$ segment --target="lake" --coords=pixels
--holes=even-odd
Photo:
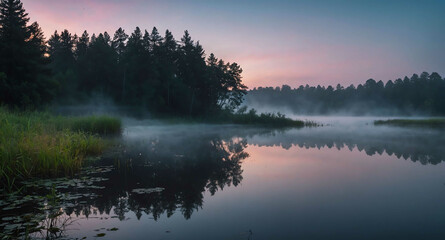
[[[31,234],[33,238],[92,239],[330,239],[445,239],[445,131],[439,129],[374,126],[372,117],[306,117],[324,124],[324,127],[278,130],[227,125],[165,125],[148,121],[126,120],[126,127],[117,147],[94,161],[77,176],[69,179],[30,182],[26,194],[11,196],[2,195],[0,203],[1,214],[0,228],[6,233],[41,226],[53,230]],[[44,199],[35,197],[42,193],[49,194]]]

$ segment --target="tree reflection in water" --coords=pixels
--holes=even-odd
[[[209,191],[212,196],[219,190],[223,190],[225,186],[238,185],[242,180],[241,161],[249,156],[244,150],[248,142],[242,138],[233,138],[226,141],[216,136],[210,138],[192,139],[191,144],[174,145],[166,143],[159,139],[151,139],[145,142],[135,143],[122,147],[119,153],[96,164],[101,164],[112,159],[117,167],[112,172],[96,175],[109,179],[102,183],[96,193],[102,197],[92,199],[85,204],[81,204],[67,209],[67,214],[75,213],[77,215],[83,214],[87,216],[93,213],[103,213],[110,214],[112,210],[123,221],[127,212],[134,212],[139,219],[143,213],[152,216],[156,221],[164,212],[169,217],[179,210],[186,219],[190,218],[193,212],[201,208],[203,204],[204,191]],[[133,192],[134,189],[149,189],[162,187],[163,191],[144,194]]]
[[[301,129],[303,130],[274,131],[264,132],[247,138],[249,144],[259,146],[275,146],[287,149],[297,146],[301,148],[311,149],[312,148],[320,149],[325,147],[330,149],[335,148],[339,150],[346,149],[350,151],[356,149],[367,154],[368,156],[372,156],[376,154],[381,155],[385,153],[391,156],[393,155],[400,159],[410,160],[414,162],[419,162],[423,165],[431,164],[435,165],[445,161],[445,131],[441,130],[421,129],[402,129],[394,128],[364,127],[360,130],[348,131],[347,129],[333,128],[326,127],[319,130],[313,130]]]
[[[79,218],[101,215],[105,218],[116,218],[123,220],[128,219],[128,213],[134,213],[139,220],[145,214],[157,220],[163,216],[170,217],[176,213],[180,213],[187,219],[191,218],[192,214],[203,207],[203,200],[206,192],[213,195],[229,186],[236,186],[243,181],[241,164],[249,155],[245,150],[248,145],[281,147],[285,149],[296,147],[309,149],[334,148],[352,151],[357,149],[371,156],[375,154],[387,154],[425,164],[438,164],[445,160],[445,135],[443,131],[397,130],[390,130],[383,128],[368,128],[373,131],[347,131],[337,128],[329,128],[286,130],[259,129],[251,128],[243,129],[231,126],[223,128],[219,126],[206,127],[204,131],[196,131],[200,126],[195,129],[173,128],[169,126],[164,129],[153,128],[143,131],[137,128],[123,136],[121,145],[100,159],[95,161],[78,176],[74,178],[52,179],[40,184],[44,189],[39,192],[35,187],[27,186],[21,195],[10,196],[2,195],[4,209],[11,209],[0,213],[0,230],[4,232],[6,228],[15,225],[18,229],[12,229],[9,233],[15,233],[28,223],[37,228],[38,219],[27,219],[29,215],[44,217],[49,215],[44,211],[39,210],[40,203],[36,203],[41,196],[45,196],[55,186],[58,201],[55,209],[63,209],[63,213],[56,216],[64,219],[68,217]],[[46,221],[57,223],[60,220],[47,217]],[[36,196],[26,203],[24,196]],[[57,227],[60,231],[56,235],[69,226]],[[47,230],[56,228],[43,227]],[[17,204],[19,198],[23,203]]]

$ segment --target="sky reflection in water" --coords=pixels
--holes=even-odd
[[[98,184],[99,188],[87,190],[96,193],[99,197],[77,200],[64,210],[75,220],[65,233],[70,237],[92,237],[99,233],[106,233],[105,239],[141,238],[162,239],[363,239],[396,239],[437,238],[445,235],[445,197],[444,152],[442,148],[445,138],[442,131],[431,129],[412,129],[377,127],[359,121],[359,125],[329,126],[321,128],[278,131],[227,126],[196,125],[144,126],[136,122],[127,128],[122,146],[95,165],[114,165],[112,172],[97,173],[93,176],[109,179]],[[147,194],[136,194],[133,189],[160,188],[165,190]],[[67,192],[82,192],[78,189],[61,190]],[[118,231],[106,231],[112,229],[118,227]]]

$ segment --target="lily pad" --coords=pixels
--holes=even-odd
[[[156,188],[145,188],[133,189],[132,192],[138,194],[143,194],[158,193],[163,191],[164,190],[166,189],[158,187]]]

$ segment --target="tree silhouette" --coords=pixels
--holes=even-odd
[[[410,78],[406,77],[403,80],[399,78],[394,81],[389,80],[385,83],[381,80],[377,82],[373,79],[369,79],[363,85],[359,84],[356,89],[353,84],[346,88],[338,84],[335,89],[331,86],[326,87],[316,86],[318,87],[302,86],[296,89],[292,89],[287,85],[274,89],[270,87],[265,88],[261,87],[251,90],[247,96],[247,103],[273,107],[281,107],[285,106],[297,113],[308,114],[325,114],[346,113],[355,115],[370,114],[424,114],[441,115],[445,114],[445,101],[442,95],[445,90],[445,80],[437,73],[428,74],[426,71],[419,75],[415,74]]]
[[[152,32],[142,31],[138,26],[129,37],[121,27],[115,31],[113,39],[107,32],[89,35],[85,30],[80,37],[65,30],[60,33],[56,31],[45,45],[42,32],[36,23],[29,26],[26,25],[29,20],[20,0],[3,0],[1,15],[1,44],[0,48],[2,55],[0,72],[3,72],[0,83],[2,94],[0,102],[7,105],[39,106],[49,101],[54,94],[56,84],[58,84],[56,102],[63,104],[80,103],[98,95],[112,99],[117,104],[141,108],[152,112],[194,116],[207,115],[223,110],[232,111],[241,104],[247,88],[241,81],[242,68],[237,63],[226,63],[222,60],[218,60],[212,53],[206,61],[206,54],[201,44],[193,40],[187,30],[178,43],[170,31],[166,29],[165,36],[161,36],[157,28],[153,27]],[[49,61],[50,72],[44,70],[44,63]]]
[[[46,44],[37,22],[27,26],[29,19],[20,0],[2,0],[0,6],[0,74],[0,103],[11,106],[28,107],[39,107],[51,101],[57,90],[56,101],[62,104],[76,104],[85,102],[97,95],[113,100],[117,105],[135,107],[155,113],[194,116],[212,115],[224,111],[234,112],[237,107],[241,105],[247,92],[247,88],[242,81],[242,68],[236,63],[228,63],[212,54],[207,55],[199,41],[194,41],[187,30],[178,43],[168,29],[162,37],[156,26],[149,31],[136,28],[129,37],[122,28],[117,29],[112,38],[107,32],[89,35],[86,31],[79,37],[65,30],[60,33],[55,32]],[[415,74],[410,78],[406,77],[386,82],[370,79],[356,87],[352,85],[346,88],[339,84],[335,86],[301,86],[293,90],[290,86],[258,88],[249,92],[247,104],[257,104],[262,106],[279,107],[286,106],[296,113],[313,114],[349,113],[354,115],[369,114],[403,114],[418,113],[438,115],[445,115],[445,99],[443,95],[445,88],[445,80],[437,73],[429,74],[425,72],[419,75]]]
[[[4,73],[3,79],[0,83],[0,102],[12,106],[33,108],[50,101],[53,97],[56,84],[49,80],[49,71],[46,66],[47,60],[45,57],[46,49],[45,43],[42,31],[37,23],[28,24],[29,20],[28,16],[20,0],[2,0],[0,4],[0,72]]]

